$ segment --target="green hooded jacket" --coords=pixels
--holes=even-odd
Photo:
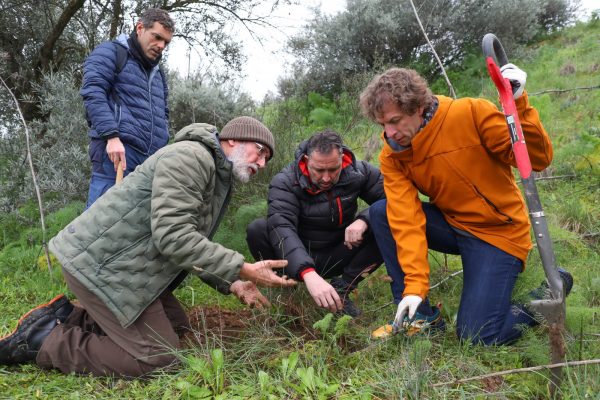
[[[118,185],[110,189],[87,210],[54,237],[48,245],[65,269],[105,303],[125,328],[130,324],[183,272],[193,272],[214,288],[224,293],[229,293],[229,286],[237,279],[244,260],[242,255],[211,241],[229,201],[233,178],[231,162],[226,159],[219,144],[216,127],[205,124],[191,124],[176,134],[174,143],[163,148],[149,158]],[[203,269],[198,272],[193,266]]]

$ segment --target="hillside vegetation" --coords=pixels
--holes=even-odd
[[[449,329],[440,335],[407,338],[399,335],[381,343],[369,341],[369,332],[392,318],[395,312],[383,266],[360,285],[355,301],[364,314],[355,320],[333,317],[315,306],[301,284],[297,290],[264,290],[274,305],[269,311],[245,310],[232,297],[225,297],[201,284],[198,279],[188,278],[175,293],[189,309],[197,328],[190,336],[196,344],[178,352],[183,365],[175,372],[158,373],[150,380],[99,379],[42,371],[33,365],[10,367],[0,366],[0,398],[163,398],[267,399],[474,398],[547,399],[548,372],[520,373],[478,380],[461,385],[433,385],[507,369],[549,364],[548,328],[543,325],[527,331],[524,337],[512,346],[484,347],[459,343],[453,330],[461,289],[460,258],[431,252],[432,284],[438,284],[430,293],[433,302],[441,302]],[[586,23],[580,23],[531,45],[510,60],[528,72],[527,91],[555,145],[555,159],[537,184],[548,220],[558,264],[572,272],[576,282],[567,302],[567,360],[600,359],[600,87],[600,19]],[[295,145],[315,131],[330,127],[342,133],[347,144],[361,157],[377,162],[379,128],[360,117],[356,103],[357,95],[369,76],[344,83],[345,93],[333,99],[316,94],[267,104],[258,112],[277,137],[277,157],[255,184],[237,188],[234,201],[215,239],[249,256],[245,243],[245,225],[266,210],[266,190],[270,177],[291,159]],[[19,316],[35,305],[67,290],[55,261],[51,272],[46,269],[43,257],[37,207],[33,201],[14,213],[0,215],[0,337],[13,329]],[[496,98],[495,90],[488,77],[482,55],[470,55],[461,70],[448,71],[458,95]],[[600,366],[590,365],[565,369],[565,379],[561,388],[564,398],[598,398],[600,391]],[[536,248],[532,251],[513,297],[520,301],[545,278]],[[47,217],[50,238],[83,210],[83,203],[72,203]],[[437,94],[448,93],[442,79],[431,84]]]

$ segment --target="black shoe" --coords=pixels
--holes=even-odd
[[[539,300],[546,299],[550,297],[550,289],[547,280],[544,280],[539,287],[535,289],[530,292],[530,296],[534,299]],[[572,289],[573,285],[573,278],[571,274],[567,271],[559,267],[557,268],[560,277],[563,283],[564,293],[565,291],[565,297],[569,295]]]
[[[354,318],[358,317],[361,313],[360,309],[356,306],[350,298],[349,295],[354,289],[351,285],[347,283],[341,277],[331,278],[330,283],[336,291],[340,297],[343,303],[343,308],[341,312],[342,314],[350,316]]]
[[[43,304],[31,310],[20,319],[15,330],[10,334],[0,339],[0,364],[19,364],[34,361],[41,346],[48,335],[59,323],[63,323],[67,318],[73,309],[73,305],[69,301],[64,295],[59,295],[46,304]]]

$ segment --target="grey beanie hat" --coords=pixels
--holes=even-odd
[[[266,145],[270,150],[271,155],[269,160],[274,156],[274,138],[272,133],[266,126],[256,119],[248,116],[243,116],[232,119],[222,129],[218,138],[223,140],[232,139],[243,141],[254,141]]]

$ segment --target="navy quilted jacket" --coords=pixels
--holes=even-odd
[[[85,60],[83,82],[80,93],[83,98],[90,130],[88,134],[90,138],[101,138],[106,139],[117,136],[125,143],[131,146],[143,154],[150,155],[167,144],[169,138],[167,97],[168,93],[167,84],[158,65],[148,72],[134,57],[129,56],[125,65],[120,73],[116,73],[117,52],[115,46],[121,44],[128,49],[127,35],[123,34],[116,39],[119,44],[105,42],[96,47]],[[118,99],[115,103],[114,93]]]

